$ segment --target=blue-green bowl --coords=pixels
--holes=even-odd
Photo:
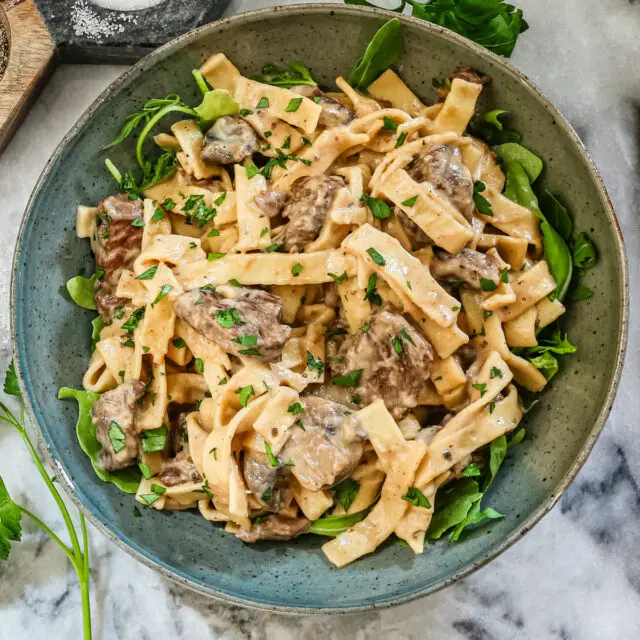
[[[354,611],[398,603],[432,592],[481,566],[517,540],[552,507],[586,459],[608,415],[618,383],[626,340],[627,280],[623,241],[602,181],[575,133],[548,100],[519,72],[503,60],[451,32],[402,16],[406,49],[398,67],[403,78],[424,100],[434,100],[431,78],[443,76],[460,64],[478,68],[494,77],[484,105],[507,109],[526,144],[547,161],[543,184],[564,197],[574,215],[577,229],[589,232],[597,242],[601,259],[585,280],[595,297],[572,306],[566,317],[570,338],[579,344],[579,353],[562,360],[562,370],[527,420],[529,437],[510,453],[505,468],[491,490],[489,503],[507,516],[457,544],[435,543],[420,556],[393,544],[338,571],[323,558],[320,538],[309,535],[288,543],[246,545],[192,512],[161,513],[147,508],[142,517],[134,517],[134,499],[98,480],[75,438],[76,403],[56,400],[59,386],[79,386],[90,356],[90,313],[76,308],[62,290],[67,279],[80,273],[92,274],[94,265],[87,241],[74,238],[75,207],[95,203],[116,188],[104,165],[103,145],[114,137],[127,113],[137,110],[147,98],[176,92],[194,103],[197,95],[190,72],[210,53],[222,51],[245,73],[256,73],[264,62],[304,61],[323,84],[330,85],[338,74],[347,74],[376,29],[395,13],[325,3],[261,10],[208,25],[164,45],[115,81],[92,105],[64,139],[43,172],[25,213],[15,256],[12,293],[15,358],[28,411],[69,495],[101,531],[144,563],[184,585],[234,603],[287,612]],[[110,150],[110,155],[118,167],[132,166],[131,144]]]

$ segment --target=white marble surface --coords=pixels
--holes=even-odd
[[[487,567],[455,585],[425,599],[388,610],[362,615],[296,618],[271,615],[218,603],[177,587],[137,562],[91,529],[94,636],[101,640],[145,640],[149,638],[250,639],[279,638],[413,638],[482,640],[524,638],[574,640],[628,639],[640,637],[640,429],[637,418],[640,413],[638,355],[640,336],[633,330],[640,304],[633,291],[640,271],[638,127],[640,123],[640,3],[630,0],[517,0],[532,28],[519,41],[513,61],[537,82],[574,124],[602,172],[620,219],[629,252],[632,296],[632,325],[626,368],[614,411],[588,462],[558,506],[531,533]],[[0,160],[0,368],[3,372],[10,353],[8,297],[13,244],[28,196],[44,164],[60,139],[94,97],[124,69],[120,67],[68,67],[60,68]],[[26,638],[55,640],[80,637],[80,605],[75,575],[58,548],[27,522],[25,540],[15,547],[9,562],[0,564],[0,640]],[[60,533],[63,528],[55,506],[46,495],[16,434],[0,430],[0,471],[15,498],[39,513]],[[230,12],[268,3],[234,0]]]

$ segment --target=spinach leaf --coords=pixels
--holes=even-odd
[[[386,70],[399,58],[403,51],[404,45],[400,21],[395,17],[383,25],[375,34],[367,47],[364,54],[356,63],[349,76],[349,84],[356,89],[365,90],[380,74]]]
[[[588,269],[593,267],[597,262],[597,252],[593,243],[585,233],[579,233],[573,241],[572,244],[572,250],[573,260],[576,267],[581,273]]]
[[[75,304],[85,309],[94,310],[96,309],[94,297],[94,284],[96,280],[96,273],[90,278],[79,276],[74,277],[67,281],[66,288],[71,298]]]
[[[78,402],[79,413],[76,428],[76,435],[81,448],[90,459],[94,470],[101,480],[112,483],[125,493],[134,494],[137,490],[141,475],[137,466],[111,472],[105,471],[98,466],[98,454],[103,449],[96,436],[96,426],[92,423],[91,412],[92,405],[99,399],[100,394],[93,392],[63,387],[59,390],[58,399],[73,398]]]
[[[464,521],[474,503],[482,498],[482,493],[476,480],[469,478],[463,478],[453,482],[442,489],[436,494],[436,507],[426,536],[432,540],[437,540],[448,530]]]
[[[252,79],[262,83],[285,88],[288,88],[299,85],[305,85],[317,87],[317,83],[313,78],[309,69],[300,62],[291,61],[286,64],[290,69],[280,68],[272,64],[267,64],[263,66],[262,73],[251,77]]]
[[[341,504],[345,511],[348,512],[355,499],[356,498],[360,488],[360,484],[358,481],[351,478],[346,478],[335,487],[334,490],[337,501]]]
[[[541,159],[523,146],[514,142],[509,142],[492,147],[493,149],[503,163],[514,162],[520,164],[526,172],[530,182],[531,183],[535,182],[541,172],[543,167],[543,163]]]
[[[538,368],[548,381],[555,376],[558,371],[559,367],[557,359],[551,352],[546,352],[541,355],[536,357],[530,357],[529,360],[536,368]]]
[[[193,109],[198,116],[200,125],[203,129],[207,129],[216,120],[220,117],[239,114],[240,109],[240,105],[236,103],[232,96],[228,91],[221,89],[215,89],[206,93],[203,98],[202,103]]]
[[[519,143],[522,138],[518,132],[506,129],[503,120],[500,118],[509,114],[506,110],[496,109],[485,113],[476,115],[472,119],[468,127],[470,134],[483,140],[490,146],[500,145],[511,142],[515,143]]]
[[[313,521],[307,531],[309,533],[331,537],[336,537],[366,517],[371,509],[369,506],[368,508],[353,514],[324,517]]]
[[[11,549],[11,541],[20,542],[22,535],[22,529],[21,524],[22,514],[22,510],[11,498],[1,477],[0,478],[0,560],[7,560]]]
[[[567,210],[558,199],[546,189],[540,197],[540,207],[545,217],[553,227],[561,236],[566,243],[569,243],[573,230],[573,222]]]

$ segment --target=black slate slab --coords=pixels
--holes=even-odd
[[[161,44],[193,28],[214,20],[221,16],[231,0],[34,0],[59,49],[62,62],[131,63],[142,57]]]

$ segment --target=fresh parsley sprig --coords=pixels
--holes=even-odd
[[[10,541],[20,542],[22,532],[21,525],[22,515],[30,518],[50,537],[55,541],[70,561],[76,572],[80,586],[83,616],[83,636],[85,640],[91,640],[91,621],[89,592],[90,582],[88,537],[85,519],[83,513],[79,511],[81,542],[67,507],[53,481],[42,464],[26,430],[23,404],[13,363],[11,363],[5,376],[4,393],[20,399],[20,414],[17,418],[4,403],[0,402],[0,420],[16,430],[26,446],[37,469],[55,501],[60,511],[70,539],[70,545],[65,544],[39,517],[24,507],[15,503],[10,497],[4,483],[0,476],[0,560],[7,560],[11,549]]]

